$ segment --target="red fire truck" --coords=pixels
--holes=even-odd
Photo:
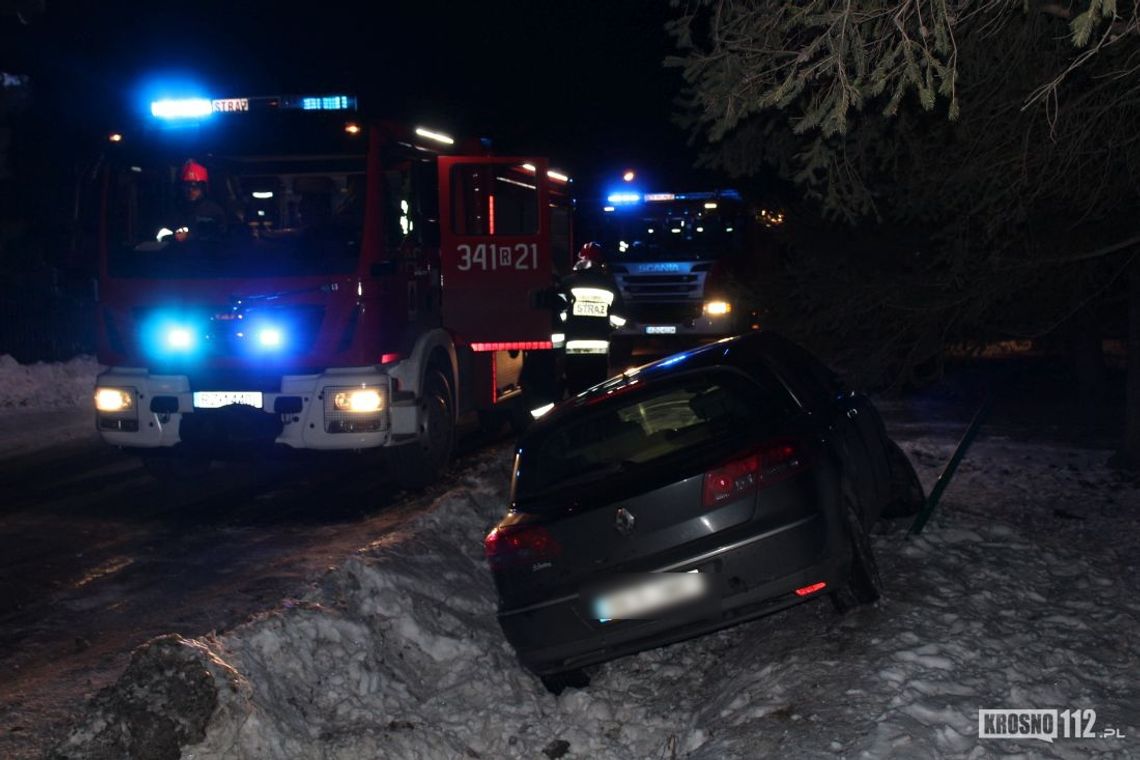
[[[549,294],[555,267],[572,261],[570,181],[541,158],[493,156],[488,141],[457,139],[437,130],[363,118],[350,95],[293,97],[159,100],[152,103],[150,126],[111,134],[93,179],[99,271],[98,354],[107,369],[96,381],[97,426],[105,442],[135,451],[158,473],[197,472],[212,459],[271,448],[334,450],[388,449],[396,478],[412,488],[432,481],[449,460],[458,423],[507,413],[517,418],[556,395]]]

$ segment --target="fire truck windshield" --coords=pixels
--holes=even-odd
[[[618,208],[602,216],[600,240],[610,261],[672,260],[677,261],[709,260],[739,252],[743,245],[743,220],[741,210],[734,208],[707,208],[704,203],[656,202],[641,204],[634,208]]]
[[[209,173],[206,183],[183,182],[183,158],[146,162],[130,162],[110,169],[107,212],[104,231],[112,277],[174,278],[269,277],[351,273],[357,268],[364,217],[365,163],[363,156],[284,156],[210,156],[193,158]]]

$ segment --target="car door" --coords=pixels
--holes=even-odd
[[[834,374],[808,352],[790,341],[769,334],[764,336],[760,351],[763,358],[788,386],[789,390],[807,413],[829,430],[866,523],[871,523],[882,509],[886,495],[882,488],[875,453],[868,443],[860,418],[873,422],[875,418],[864,409],[865,398],[842,388]]]
[[[891,481],[885,441],[885,431],[877,411],[866,395],[853,391],[849,391],[840,396],[845,416],[854,421],[858,434],[867,453],[867,459],[871,474],[873,499],[866,504],[873,505],[873,513],[868,515],[869,521],[875,521],[891,498]]]

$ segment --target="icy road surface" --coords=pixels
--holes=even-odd
[[[391,532],[449,488],[445,482],[421,497],[410,497],[393,487],[374,456],[333,456],[252,468],[241,465],[214,468],[209,477],[193,483],[157,483],[144,472],[137,459],[102,444],[95,433],[91,397],[98,364],[90,358],[23,366],[0,354],[0,760],[38,758],[60,735],[70,713],[122,673],[133,647],[169,631],[192,637],[232,628],[251,615],[306,592],[323,573],[362,546]],[[468,447],[458,459],[458,473],[476,456]]]
[[[123,715],[130,715],[131,740],[142,744],[163,722],[153,715],[179,711],[176,689],[159,701],[153,689],[179,661],[197,663],[188,672],[204,679],[210,720],[184,729],[183,758],[532,758],[979,757],[1001,756],[1074,758],[1140,756],[1140,607],[1136,560],[1140,491],[1103,468],[1106,453],[991,438],[977,444],[946,497],[944,509],[919,540],[886,533],[874,539],[888,590],[881,604],[838,618],[823,599],[711,636],[626,658],[595,669],[592,686],[553,697],[517,665],[494,620],[494,589],[481,556],[480,538],[503,509],[506,453],[475,465],[427,511],[348,559],[304,598],[214,638],[158,645],[149,674],[141,660],[132,683],[151,686],[106,695],[87,711],[61,756],[83,758],[123,744]],[[1097,730],[1116,729],[1124,739],[980,740],[977,736],[978,709],[1003,708],[1095,708]],[[937,434],[903,441],[928,484],[952,450],[952,440]]]

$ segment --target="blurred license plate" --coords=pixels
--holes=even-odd
[[[627,619],[641,619],[652,618],[704,597],[709,587],[707,576],[694,571],[683,573],[666,573],[650,574],[645,578],[611,587],[608,592],[600,594],[594,599],[592,610],[595,618],[601,621]]]
[[[675,334],[678,328],[674,325],[646,325],[645,330],[646,334]]]
[[[193,407],[202,409],[219,408],[235,404],[241,404],[261,408],[263,404],[263,394],[259,392],[231,391],[205,391],[193,393]]]
[[[576,316],[582,316],[605,317],[608,315],[608,308],[606,304],[600,302],[576,301],[573,305],[573,314]]]

